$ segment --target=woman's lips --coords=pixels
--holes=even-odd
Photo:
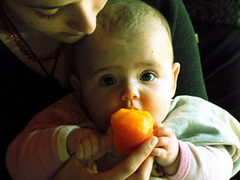
[[[82,36],[82,37],[86,35],[82,33],[76,34],[69,33],[63,32],[63,34],[70,36]]]

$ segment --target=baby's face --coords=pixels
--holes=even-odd
[[[106,130],[110,124],[110,118],[111,114],[121,108],[132,108],[140,110],[149,111],[153,116],[156,122],[162,122],[166,116],[169,110],[171,99],[175,93],[176,81],[179,70],[179,63],[172,64],[172,60],[173,56],[172,51],[172,46],[167,34],[161,33],[151,34],[148,33],[136,35],[133,38],[126,40],[114,38],[109,38],[97,39],[93,36],[89,37],[83,44],[79,46],[79,54],[86,54],[80,56],[84,63],[81,63],[81,70],[79,71],[80,85],[76,93],[81,93],[84,104],[93,120],[102,130]]]

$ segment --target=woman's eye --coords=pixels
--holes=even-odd
[[[101,82],[102,84],[106,86],[110,86],[116,84],[117,83],[117,79],[111,76],[107,76],[109,77],[104,77]]]
[[[60,13],[60,9],[58,8],[56,9],[46,10],[42,10],[36,11],[37,15],[41,18],[45,18],[49,19],[54,17],[58,15]]]
[[[140,80],[145,81],[153,81],[156,77],[156,75],[154,73],[150,72],[146,72],[142,74]]]

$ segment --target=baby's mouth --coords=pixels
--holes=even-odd
[[[125,109],[126,107],[126,109],[130,109],[141,110],[141,108],[138,108],[140,107],[136,105],[136,102],[131,101],[133,100],[130,100],[126,101]]]
[[[133,109],[138,110],[138,108],[133,106],[128,106],[130,107],[126,107],[126,109]]]

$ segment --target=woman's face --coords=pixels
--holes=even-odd
[[[80,39],[87,34],[91,34],[95,30],[96,24],[96,17],[99,12],[104,6],[108,0],[0,0],[1,3],[6,13],[14,24],[21,33],[34,32],[38,32],[48,36],[54,39],[67,43],[71,43],[75,42]]]

